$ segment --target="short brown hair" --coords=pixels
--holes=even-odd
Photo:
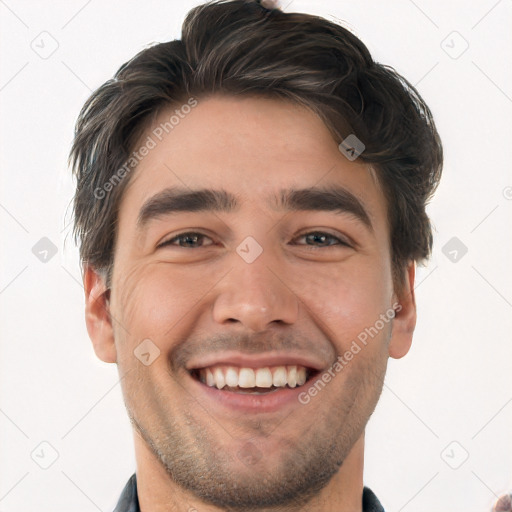
[[[414,87],[391,67],[375,62],[364,44],[352,33],[339,25],[320,17],[301,13],[285,13],[276,8],[268,9],[255,0],[216,0],[191,9],[183,23],[181,40],[157,44],[142,51],[120,67],[115,76],[93,92],[83,107],[77,120],[70,158],[78,188],[74,199],[74,241],[80,240],[80,255],[82,262],[105,274],[110,287],[120,201],[130,176],[124,178],[99,199],[96,191],[114,177],[125,164],[140,137],[163,108],[188,102],[188,98],[220,93],[230,95],[256,95],[292,101],[305,106],[319,115],[338,143],[353,133],[366,147],[359,158],[371,164],[375,170],[387,201],[395,289],[401,289],[406,265],[412,260],[420,262],[430,256],[432,245],[432,229],[425,207],[437,187],[441,175],[443,154],[442,147],[430,110]]]

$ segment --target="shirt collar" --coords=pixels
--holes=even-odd
[[[140,512],[139,504],[138,500],[136,482],[136,474],[134,473],[130,478],[124,488],[122,492],[116,507],[113,512]]]

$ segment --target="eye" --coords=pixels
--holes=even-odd
[[[351,247],[349,243],[336,236],[330,234],[325,232],[317,231],[312,231],[298,236],[295,240],[303,238],[307,239],[306,245],[314,245],[310,248],[316,248],[329,247],[335,245],[339,245],[349,247]],[[315,246],[316,243],[321,244]],[[333,241],[335,243],[329,243]]]
[[[173,246],[184,248],[196,248],[205,247],[213,245],[211,238],[201,233],[195,232],[184,232],[173,237],[159,244],[158,247]],[[298,236],[294,240],[305,239],[307,244],[297,244],[310,246],[309,248],[314,249],[335,246],[340,246],[351,247],[350,244],[339,237],[333,235],[326,232],[318,231],[312,231]],[[209,240],[211,243],[204,244],[205,240]]]
[[[179,247],[186,248],[193,248],[206,246],[202,242],[206,239],[212,240],[207,236],[200,233],[194,232],[186,232],[177,235],[172,238],[165,241],[157,246],[160,247],[175,245]],[[176,240],[179,244],[175,244]]]

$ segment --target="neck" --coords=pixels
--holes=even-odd
[[[170,477],[160,462],[138,433],[134,430],[135,450],[137,469],[137,490],[141,512],[171,512],[196,509],[202,512],[223,512],[218,507],[206,504],[176,484]],[[306,505],[308,512],[362,512],[362,504],[364,455],[364,432],[355,444],[338,472],[321,492]],[[261,512],[304,512],[303,508],[286,508],[261,509]]]

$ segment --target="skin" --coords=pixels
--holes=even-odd
[[[139,500],[142,512],[246,510],[260,511],[360,511],[363,481],[364,428],[380,396],[388,358],[404,356],[409,351],[416,320],[413,261],[406,270],[405,288],[398,294],[393,288],[386,200],[372,170],[360,160],[348,161],[320,119],[307,109],[279,100],[214,96],[204,99],[140,162],[124,194],[120,208],[111,290],[107,290],[104,279],[92,267],[85,267],[86,323],[96,354],[101,360],[118,364],[125,403],[134,428]],[[380,315],[399,304],[397,315],[307,404],[296,403],[282,411],[247,414],[226,410],[197,392],[185,367],[191,357],[212,353],[219,346],[244,352],[285,351],[291,345],[321,360],[327,370],[367,326],[373,326]],[[147,198],[168,187],[224,188],[239,198],[238,212],[186,212],[162,217],[137,232],[137,214]],[[352,215],[323,211],[281,211],[268,204],[268,198],[284,187],[307,188],[316,185],[345,187],[363,202],[373,225],[373,232]],[[135,348],[148,337],[160,349],[160,356],[147,367],[134,356]],[[261,255],[250,265],[237,254],[236,247],[249,235],[264,249]],[[183,247],[183,238],[160,248],[158,244],[184,232],[198,232],[206,236],[195,247]],[[303,235],[320,231],[352,243],[349,247],[329,237],[326,243]],[[250,464],[238,455],[248,450],[258,454]],[[160,115],[142,140],[169,115],[170,109]]]

